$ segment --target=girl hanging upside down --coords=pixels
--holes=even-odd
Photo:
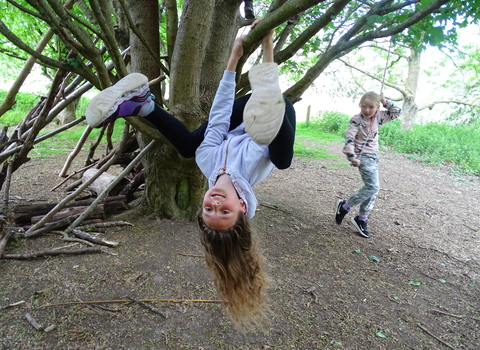
[[[118,118],[132,116],[143,116],[155,126],[172,144],[182,156],[188,158],[195,155],[197,165],[208,180],[208,188],[197,216],[197,224],[207,264],[213,276],[217,292],[224,303],[226,313],[236,325],[245,328],[257,325],[267,316],[269,308],[266,299],[266,291],[270,280],[264,269],[264,259],[260,252],[249,222],[255,214],[258,203],[252,188],[268,176],[274,168],[285,169],[290,166],[293,156],[296,116],[292,104],[282,96],[278,81],[278,66],[273,60],[273,29],[261,39],[264,55],[264,63],[254,66],[249,72],[252,94],[235,100],[235,72],[238,61],[243,54],[243,36],[236,39],[211,109],[208,122],[191,132],[179,121],[154,103],[148,85],[148,78],[138,73],[132,73],[95,97],[87,108],[86,117],[91,127],[100,127]],[[251,24],[253,29],[260,19]]]

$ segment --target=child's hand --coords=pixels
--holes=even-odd
[[[273,40],[274,29],[272,29],[264,35],[261,40],[262,45],[264,45],[272,42]],[[263,17],[259,17],[258,19],[257,17],[251,25],[251,29],[254,29],[257,24],[263,19]]]
[[[246,35],[242,35],[242,36],[236,38],[234,42],[230,56],[227,65],[226,70],[233,71],[237,70],[236,69],[237,64],[239,60],[242,56],[244,51],[243,47],[243,43],[245,36]]]
[[[359,167],[361,165],[361,161],[358,159],[354,159],[350,160],[350,161],[352,165],[352,166],[357,167]]]
[[[380,100],[383,106],[385,106],[387,102],[384,96],[384,94],[382,91],[380,94]]]
[[[234,42],[234,43],[230,57],[240,59],[238,58],[242,57],[244,49],[243,46],[245,35],[243,35],[241,36],[236,38]]]

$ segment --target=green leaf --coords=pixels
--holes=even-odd
[[[360,253],[360,249],[357,249],[353,250],[354,253],[359,254]]]
[[[376,334],[377,337],[383,338],[387,338],[387,336],[383,333],[380,331],[379,330]]]
[[[442,279],[437,279],[442,283],[446,283],[446,280]]]
[[[380,262],[380,259],[375,256],[370,256],[369,259],[370,261],[375,262]]]
[[[409,281],[409,285],[410,284],[417,286],[420,286],[421,284],[421,282],[417,280],[411,280],[413,281]]]
[[[367,21],[367,25],[370,25],[376,22],[377,20],[378,19],[382,17],[378,15],[371,15],[373,16],[369,16],[366,21]]]
[[[68,65],[74,68],[78,68],[82,65],[82,61],[79,60],[74,58],[71,58],[67,60]]]

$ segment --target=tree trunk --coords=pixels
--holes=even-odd
[[[76,118],[76,112],[79,100],[80,99],[77,99],[65,107],[58,115],[57,120],[59,125],[65,125],[75,120]]]
[[[408,75],[407,80],[405,86],[406,93],[404,102],[403,106],[403,110],[401,128],[404,130],[408,130],[414,126],[416,116],[418,109],[415,101],[417,89],[418,82],[420,74],[421,51],[417,51],[411,48],[411,54],[410,54]]]
[[[236,19],[237,3],[232,1],[215,6],[214,0],[206,1],[185,1],[183,8],[190,13],[188,21],[180,24],[170,67],[170,84],[168,109],[192,131],[208,118],[208,113],[226,62],[225,53],[230,51],[236,29],[230,24]],[[148,152],[143,161],[145,173],[144,205],[159,217],[192,220],[201,204],[208,182],[197,166],[194,159],[183,159],[169,142],[165,140]],[[147,0],[141,8],[137,5],[129,6],[133,20],[155,52],[159,52],[157,17],[158,9],[153,8],[159,3],[154,0]],[[158,76],[158,67],[153,60],[146,60],[148,53],[136,36],[131,35],[131,44],[132,72],[140,72],[152,79]],[[205,51],[208,45],[203,41],[210,36],[222,36],[221,41],[217,40],[215,46],[216,55],[213,63]],[[201,73],[209,72],[209,85],[202,85],[203,79]],[[159,85],[150,88],[156,97],[162,96]],[[150,141],[140,134],[139,143],[142,147]],[[156,103],[162,106],[163,101],[156,99]],[[145,10],[145,3],[149,3],[148,10]],[[211,17],[217,19],[212,22]]]

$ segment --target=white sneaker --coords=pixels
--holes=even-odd
[[[88,125],[93,128],[100,127],[109,123],[118,118],[136,115],[145,115],[151,112],[154,108],[154,104],[152,100],[153,96],[150,92],[148,85],[148,79],[145,75],[138,73],[131,73],[120,80],[114,85],[102,91],[92,99],[86,109],[85,115]]]
[[[273,62],[258,64],[249,70],[249,78],[252,90],[252,94],[250,98],[247,102],[243,113],[243,117],[246,132],[259,144],[270,144],[276,136],[283,122],[285,111],[285,102],[278,81],[278,65]]]

